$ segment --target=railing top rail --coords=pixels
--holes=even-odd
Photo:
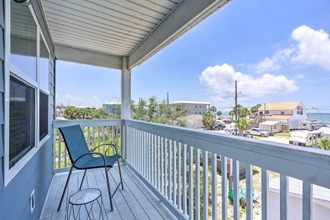
[[[204,131],[171,126],[133,120],[125,120],[124,123],[127,126],[138,129],[157,135],[211,152],[264,168],[314,184],[330,188],[330,152],[322,150],[297,146],[267,141],[258,140]]]
[[[92,119],[94,120],[54,120],[53,123],[53,127],[56,128],[66,126],[79,124],[81,126],[118,126],[123,125],[123,120],[121,119],[113,119],[109,120],[107,119],[100,119],[96,120]]]

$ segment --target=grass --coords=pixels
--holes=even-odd
[[[290,137],[290,133],[277,133],[273,135],[276,137],[282,137],[289,138]]]

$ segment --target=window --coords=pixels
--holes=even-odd
[[[5,1],[11,3],[6,5],[5,15],[6,21],[5,33],[10,44],[5,44],[5,98],[5,127],[4,131],[5,139],[4,159],[5,185],[7,185],[34,155],[37,151],[39,146],[46,142],[49,137],[49,116],[48,111],[49,103],[48,99],[49,89],[49,60],[50,56],[49,49],[34,15],[33,7],[20,4],[13,1]]]
[[[40,100],[39,113],[40,117],[39,122],[39,140],[42,140],[48,133],[48,95],[43,93],[44,92],[40,92]]]
[[[40,84],[41,88],[48,90],[49,76],[48,63],[49,65],[49,53],[42,37],[41,35],[40,38],[40,57],[39,62],[40,80]]]
[[[195,108],[197,108],[197,105],[195,105]]]
[[[9,128],[9,168],[13,167],[25,154],[35,146],[35,93],[34,89],[11,76],[10,79],[10,105]]]
[[[284,113],[285,112],[281,111],[281,115],[284,115]]]
[[[22,4],[11,2],[11,50],[10,59],[11,63],[34,80],[36,80],[37,76],[37,70],[36,72],[37,62],[37,27],[32,16],[28,7]]]

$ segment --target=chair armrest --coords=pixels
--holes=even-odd
[[[91,152],[93,152],[97,149],[102,146],[109,146],[114,148],[115,149],[115,153],[117,156],[118,152],[117,147],[113,144],[102,144],[100,145],[99,145],[90,151]],[[108,150],[108,148],[105,152],[105,156],[106,154]]]
[[[104,154],[97,152],[89,152],[91,153],[87,153],[80,156],[74,161],[72,162],[74,167],[77,167],[74,165],[78,162],[77,161],[86,156],[91,155],[98,155],[102,157],[104,162],[105,167],[106,165],[106,159]]]

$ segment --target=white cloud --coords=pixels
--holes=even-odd
[[[214,94],[215,101],[221,101],[219,102],[227,101],[234,98],[235,89],[234,84],[235,79],[238,80],[238,92],[241,92],[240,98],[246,100],[252,99],[257,97],[261,97],[267,94],[273,94],[288,93],[298,91],[299,88],[296,86],[294,80],[288,80],[285,76],[281,75],[277,75],[265,74],[260,77],[253,77],[252,75],[244,74],[240,72],[235,72],[234,67],[225,63],[221,66],[217,65],[213,67],[209,67],[203,71],[199,78],[200,82],[204,85],[207,86],[212,94]]]
[[[292,49],[288,48],[288,49],[281,50],[276,52],[271,59],[267,57],[265,58],[257,64],[252,67],[255,69],[256,73],[264,73],[264,72],[277,70],[281,68],[281,64],[280,63],[288,59],[292,53]]]
[[[329,34],[322,29],[317,31],[307,26],[303,25],[296,29],[292,32],[291,37],[298,43],[295,47],[296,51],[291,60],[295,63],[303,65],[313,65],[321,67],[327,70],[330,70],[330,43]]]
[[[75,106],[85,105],[85,100],[83,98],[76,96],[75,97],[70,94],[65,94],[67,95],[61,95],[63,96],[57,95],[56,99],[57,97],[57,103],[61,103],[66,106],[66,105]]]
[[[276,52],[271,58],[267,57],[255,65],[252,65],[256,72],[257,73],[263,73],[280,69],[285,62],[291,62],[297,65],[302,66],[309,66],[314,65],[325,69],[330,71],[330,64],[329,60],[330,54],[330,42],[329,35],[321,29],[322,30],[317,31],[307,26],[303,25],[294,30],[291,35],[291,37],[295,42],[290,47]]]

